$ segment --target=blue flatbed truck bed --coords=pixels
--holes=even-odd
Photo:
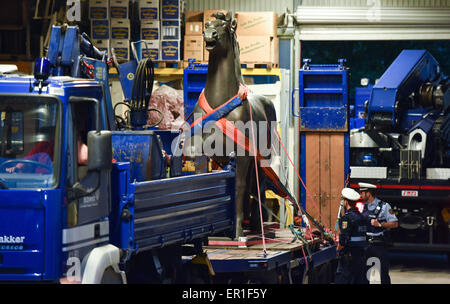
[[[320,239],[309,240],[308,244],[312,254],[308,254],[305,244],[298,240],[292,242],[280,238],[266,244],[266,254],[264,254],[262,243],[247,246],[219,245],[209,245],[204,247],[215,273],[213,280],[216,283],[230,283],[234,284],[245,283],[281,284],[315,283],[332,283],[334,272],[336,265],[336,246],[322,246]],[[190,261],[193,257],[185,256],[183,258],[184,262]]]

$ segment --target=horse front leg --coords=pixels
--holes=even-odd
[[[236,164],[236,186],[237,190],[236,199],[236,239],[241,236],[243,236],[243,229],[244,209],[244,205],[249,199],[249,183],[247,179],[247,174],[249,167],[250,162],[248,157],[237,157]]]

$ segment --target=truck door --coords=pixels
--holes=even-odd
[[[96,105],[89,100],[83,101],[78,100],[75,102],[70,102],[68,117],[68,182],[68,188],[72,187],[75,183],[79,182],[87,192],[88,194],[79,198],[69,202],[68,213],[68,227],[79,226],[102,221],[109,215],[110,205],[110,188],[109,190],[110,173],[102,172],[92,172],[88,171],[87,160],[88,151],[87,142],[87,135],[89,131],[95,130],[96,122]]]

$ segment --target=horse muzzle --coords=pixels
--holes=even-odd
[[[217,43],[218,39],[218,35],[217,31],[213,30],[206,30],[203,34],[205,40],[206,50],[209,51],[213,50]]]

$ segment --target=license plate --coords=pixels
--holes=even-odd
[[[418,197],[418,191],[406,190],[402,190],[402,194],[401,192],[402,197]]]

